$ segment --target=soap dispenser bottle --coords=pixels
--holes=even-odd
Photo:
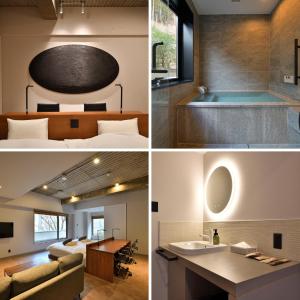
[[[220,243],[220,238],[218,234],[217,229],[214,229],[213,241],[213,245],[219,245]]]

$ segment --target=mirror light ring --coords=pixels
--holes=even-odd
[[[239,176],[238,171],[236,166],[232,161],[228,160],[219,160],[211,166],[207,174],[204,189],[204,193],[205,210],[207,214],[211,220],[224,220],[228,218],[233,212],[233,211],[236,206],[239,195]],[[231,176],[232,182],[232,189],[231,193],[230,198],[226,206],[220,213],[216,213],[212,212],[208,206],[207,195],[207,186],[210,178],[213,172],[220,167],[225,167],[229,172]]]

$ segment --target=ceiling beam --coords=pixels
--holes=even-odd
[[[56,10],[55,0],[37,0],[37,4],[38,8],[40,14],[43,19],[51,20],[55,20],[57,19],[57,15]]]
[[[62,205],[68,204],[72,204],[81,202],[89,200],[93,198],[106,196],[109,195],[126,192],[131,191],[144,189],[148,187],[148,176],[145,176],[140,178],[122,183],[117,186],[112,186],[105,188],[99,189],[91,192],[80,194],[82,195],[77,195],[73,199],[71,198],[65,198],[61,200]]]

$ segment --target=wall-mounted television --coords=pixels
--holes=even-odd
[[[14,223],[8,222],[0,222],[0,238],[9,238],[13,237],[13,231]]]

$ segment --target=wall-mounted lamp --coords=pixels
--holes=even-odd
[[[123,86],[120,84],[115,84],[115,86],[119,86],[121,91],[120,92],[120,112],[122,115],[123,105]]]
[[[26,88],[26,101],[25,105],[26,109],[26,114],[28,114],[28,89],[31,87],[33,87],[33,85],[27,85]]]

